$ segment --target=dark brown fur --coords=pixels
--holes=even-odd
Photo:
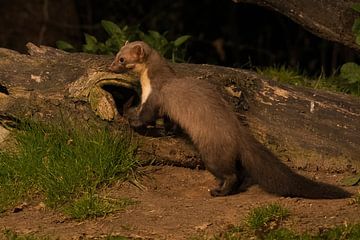
[[[259,185],[269,192],[284,196],[293,196],[311,198],[343,198],[351,196],[351,194],[335,186],[315,182],[297,174],[279,160],[253,137],[245,127],[240,124],[238,119],[231,107],[216,90],[214,86],[205,81],[193,78],[178,78],[166,61],[158,53],[143,42],[134,42],[126,45],[120,50],[110,68],[113,71],[132,70],[140,75],[143,92],[148,91],[145,84],[150,84],[151,88],[150,95],[143,94],[142,103],[137,112],[130,117],[130,123],[134,126],[139,126],[153,119],[159,111],[167,115],[175,122],[180,125],[191,138],[201,155],[206,168],[220,181],[220,186],[210,191],[212,196],[222,196],[234,193],[243,180],[245,171],[249,173],[252,178],[256,180]]]

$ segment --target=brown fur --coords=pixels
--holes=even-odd
[[[143,91],[148,91],[147,96],[142,96],[142,103],[136,115],[131,116],[129,120],[132,125],[138,126],[152,120],[159,111],[167,115],[182,128],[189,135],[199,151],[206,167],[220,182],[220,186],[210,191],[212,196],[222,196],[234,193],[243,180],[246,172],[259,183],[259,185],[269,192],[285,196],[294,196],[310,198],[340,198],[349,197],[350,193],[334,186],[322,183],[317,183],[293,172],[255,139],[239,122],[229,103],[224,100],[213,85],[205,81],[193,78],[179,78],[165,60],[158,53],[143,42],[132,42],[121,48],[110,68],[113,71],[131,70],[139,74]]]

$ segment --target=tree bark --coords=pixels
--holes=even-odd
[[[259,140],[285,161],[302,168],[358,171],[360,167],[359,161],[360,149],[360,99],[345,95],[284,85],[265,78],[251,71],[207,65],[183,64],[171,64],[178,75],[204,79],[217,85],[219,90],[233,105],[242,120]],[[110,56],[102,56],[79,53],[68,53],[52,48],[28,44],[29,56],[7,49],[0,49],[0,141],[6,141],[7,131],[19,121],[29,118],[55,123],[65,119],[80,125],[89,124],[107,125],[116,128],[128,125],[122,115],[122,106],[133,96],[139,96],[137,78],[128,74],[116,74],[108,72],[107,68],[114,58]],[[172,136],[156,137],[136,135],[142,141],[138,152],[143,159],[156,159],[157,162],[181,166],[196,167],[201,165],[200,158],[184,134]]]
[[[352,31],[352,27],[356,18],[360,17],[358,13],[351,8],[356,3],[360,2],[357,0],[232,0],[237,3],[241,2],[255,4],[261,6],[267,7],[280,13],[290,18],[317,36],[333,41],[338,42],[355,50],[358,52],[360,51],[360,45],[356,44],[355,40],[355,36]]]

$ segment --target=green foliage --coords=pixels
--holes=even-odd
[[[342,91],[349,93],[351,93],[355,95],[360,96],[360,66],[357,64],[352,62],[348,62],[348,63],[343,64],[340,70],[340,76],[344,81],[346,86],[342,87]],[[355,19],[355,20],[352,27],[352,32],[354,33],[355,37],[355,41],[359,46],[360,44],[360,19],[359,17]],[[352,9],[359,13],[360,13],[360,3],[357,3],[353,4]]]
[[[190,36],[188,35],[181,36],[173,41],[169,41],[166,37],[167,33],[161,34],[156,31],[149,31],[145,33],[140,30],[138,26],[130,27],[127,26],[121,27],[110,21],[102,20],[101,24],[104,30],[105,30],[109,37],[105,42],[99,41],[95,36],[85,33],[85,43],[82,47],[83,52],[95,54],[114,54],[119,51],[120,47],[124,45],[126,41],[130,41],[141,40],[149,44],[153,48],[157,50],[163,57],[170,58],[174,62],[178,61],[183,62],[185,58],[185,49],[184,44],[189,40]],[[67,51],[74,51],[75,49],[72,45],[64,41],[57,41],[57,48]]]
[[[96,54],[113,54],[118,52],[120,47],[124,45],[126,41],[132,41],[137,39],[138,31],[139,31],[138,27],[131,27],[125,26],[122,28],[110,21],[103,20],[101,23],[102,26],[108,35],[110,37],[104,42],[98,41],[96,37],[86,33],[84,34],[85,38],[85,43],[82,47],[82,51],[87,53]]]
[[[289,216],[289,211],[281,206],[281,205],[274,203],[275,204],[271,204],[255,208],[249,214],[246,219],[246,224],[253,230],[260,233],[265,233],[269,231],[277,228],[282,220]]]
[[[72,52],[76,50],[76,48],[74,46],[67,42],[62,40],[60,40],[56,42],[57,47],[60,49],[61,49],[65,51]]]
[[[75,202],[88,194],[93,193],[100,187],[117,180],[131,179],[138,164],[135,155],[136,146],[132,145],[130,138],[123,134],[115,133],[103,129],[87,128],[73,128],[68,124],[53,126],[30,122],[24,125],[22,130],[16,131],[15,136],[18,147],[15,152],[7,152],[0,150],[0,209],[4,210],[24,198],[30,198],[35,194],[41,194],[45,199],[47,206],[54,207],[64,207],[68,210],[70,206],[78,207]],[[96,197],[89,200],[96,202]]]
[[[355,63],[351,62],[348,62],[341,67],[340,73],[343,78],[347,79],[349,83],[360,83],[360,66]]]
[[[356,3],[352,5],[352,9],[360,13],[360,3]]]
[[[360,18],[356,18],[353,24],[352,29],[353,34],[354,32],[355,38],[356,43],[360,45]],[[359,14],[360,12],[360,3],[355,3],[352,7],[352,9],[358,12]]]
[[[165,32],[162,36],[159,32],[153,31],[148,31],[148,35],[140,31],[139,34],[140,39],[145,42],[149,44],[152,48],[156,49],[161,55],[171,59],[174,62],[180,61],[184,61],[185,53],[184,49],[179,48],[191,37],[189,35],[185,35],[178,38],[174,41],[168,41],[165,37],[167,33]]]
[[[351,62],[347,63],[346,63],[341,67],[340,72],[340,77],[341,77],[347,81],[348,85],[345,91],[350,92],[352,92],[359,96],[360,96],[360,67],[358,64]]]

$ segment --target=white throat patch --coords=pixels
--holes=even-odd
[[[148,77],[148,71],[146,68],[141,75],[140,78],[141,85],[142,91],[141,100],[141,104],[144,104],[149,96],[152,90],[150,82],[150,79]]]

